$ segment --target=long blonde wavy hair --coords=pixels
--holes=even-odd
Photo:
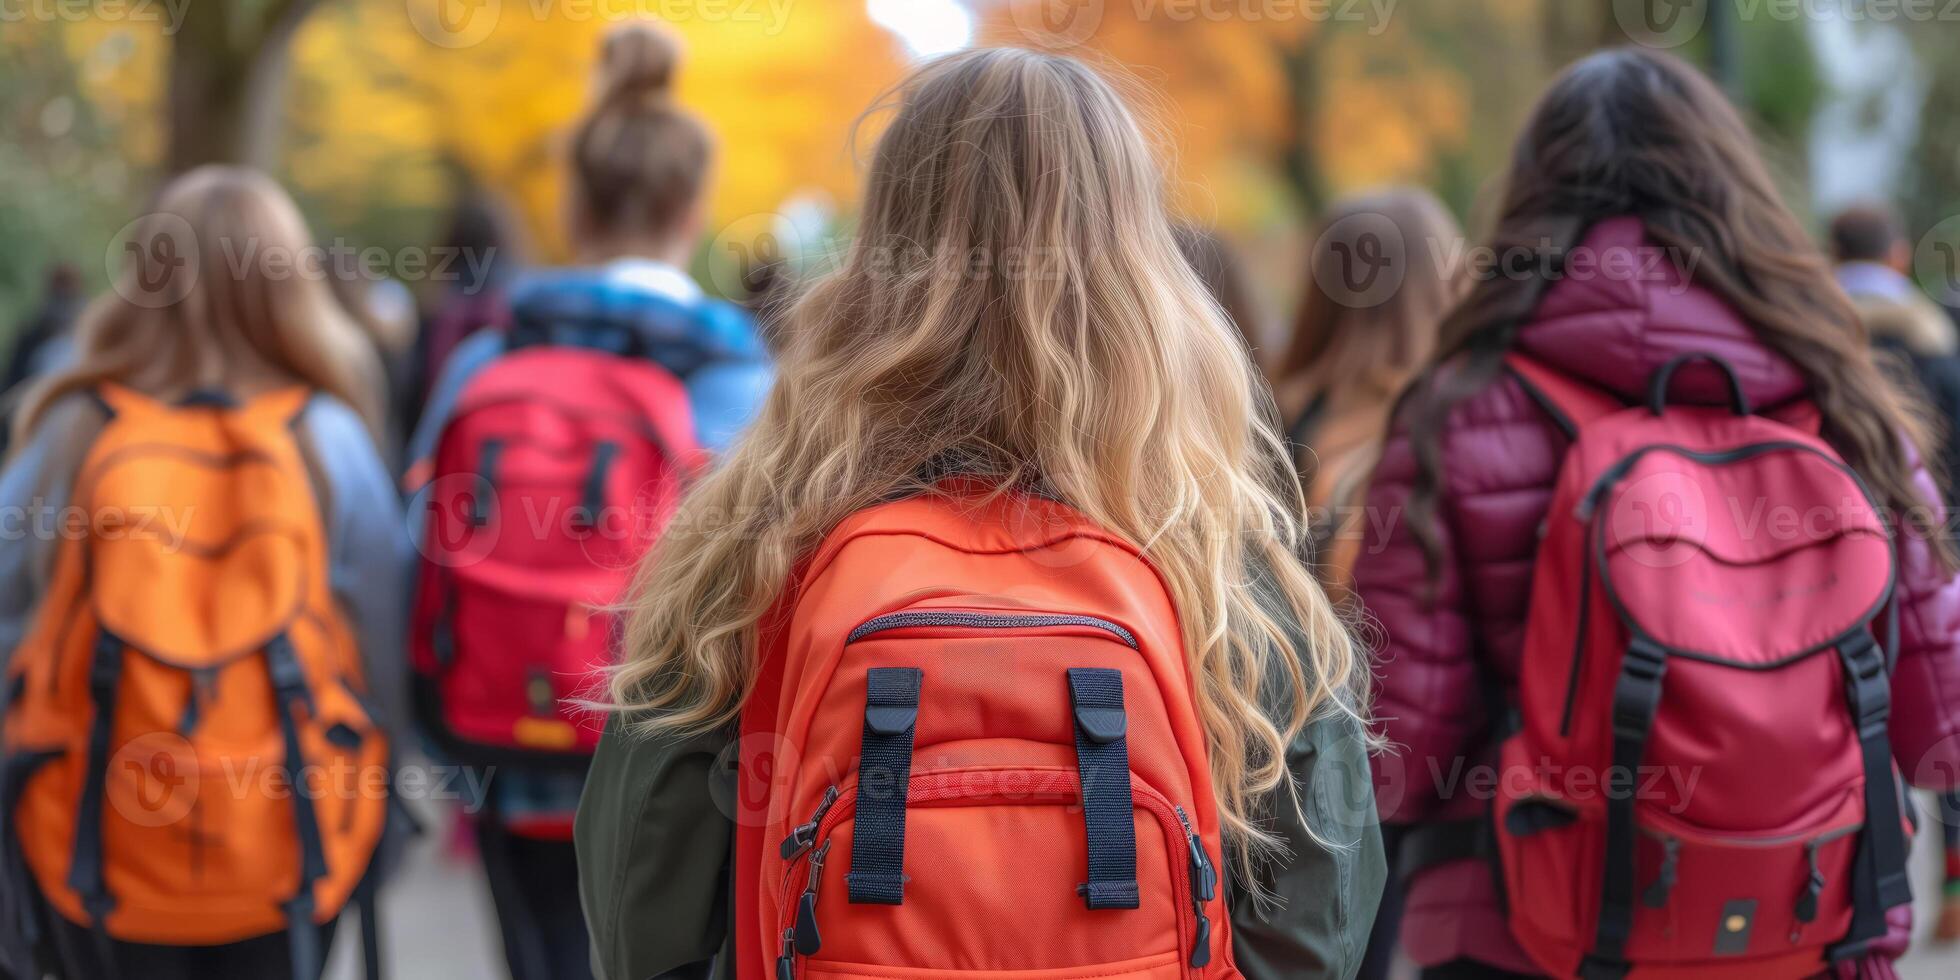
[[[1349,635],[1297,555],[1304,531],[1300,495],[1270,401],[1232,328],[1178,250],[1164,209],[1162,179],[1142,127],[1110,83],[1074,60],[1019,50],[979,49],[932,61],[895,89],[896,114],[876,145],[857,234],[839,270],[815,283],[788,313],[783,370],[757,422],[719,468],[693,489],[637,585],[610,694],[643,732],[681,734],[731,723],[753,689],[759,621],[780,598],[797,562],[850,513],[899,494],[930,491],[931,476],[954,470],[1004,492],[1034,487],[1140,546],[1163,576],[1178,607],[1218,798],[1246,868],[1272,841],[1261,814],[1282,786],[1297,805],[1283,757],[1289,740],[1321,713],[1362,711],[1367,671]]]

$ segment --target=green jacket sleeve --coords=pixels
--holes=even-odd
[[[618,714],[610,719],[591,764],[576,819],[575,838],[583,906],[593,946],[592,967],[599,980],[645,980],[652,977],[705,978],[722,952],[727,934],[733,825],[721,803],[732,798],[717,785],[733,786],[719,758],[732,743],[728,731],[686,738],[646,737],[627,732]]]
[[[1231,899],[1235,962],[1247,980],[1353,977],[1360,968],[1386,876],[1386,865],[1363,735],[1358,722],[1343,714],[1312,722],[1289,745],[1288,762],[1298,784],[1306,825],[1290,804],[1281,801],[1272,808],[1272,829],[1288,845],[1290,857],[1262,869],[1263,884],[1273,901],[1254,902],[1241,882]]]

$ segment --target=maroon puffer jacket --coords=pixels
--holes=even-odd
[[[1485,803],[1471,768],[1487,760],[1485,741],[1493,691],[1515,696],[1538,525],[1544,516],[1567,440],[1513,378],[1506,375],[1455,407],[1441,433],[1444,486],[1437,507],[1443,555],[1433,584],[1406,515],[1417,471],[1405,412],[1393,425],[1369,498],[1370,525],[1355,570],[1355,590],[1383,631],[1377,716],[1391,749],[1376,764],[1377,800],[1384,821],[1403,824],[1476,815]],[[1769,409],[1805,395],[1806,382],[1796,367],[1755,340],[1746,324],[1716,296],[1686,281],[1645,238],[1637,219],[1601,222],[1585,240],[1605,271],[1555,283],[1518,339],[1519,349],[1571,375],[1631,399],[1642,398],[1650,372],[1677,354],[1696,350],[1718,354],[1735,367],[1753,404]],[[1960,583],[1942,569],[1922,539],[1902,540],[1902,628],[1891,721],[1895,758],[1908,779],[1931,788],[1949,789],[1960,770]],[[1521,971],[1533,969],[1504,926],[1490,873],[1478,862],[1457,862],[1421,875],[1409,888],[1401,941],[1414,959],[1427,965],[1465,957]],[[1683,370],[1672,389],[1675,401],[1720,405],[1727,396],[1718,372]],[[1633,262],[1616,267],[1602,258],[1615,253]],[[1895,922],[1895,956],[1905,938]],[[1930,500],[1933,485],[1923,472],[1919,475]]]

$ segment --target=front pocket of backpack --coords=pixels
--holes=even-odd
[[[1175,953],[1160,953],[1121,961],[1055,969],[1017,970],[915,968],[834,962],[812,962],[804,975],[812,980],[969,980],[1176,980],[1184,975],[1179,956]]]
[[[1597,904],[1604,840],[1604,823],[1558,801],[1529,795],[1500,802],[1500,818],[1506,822],[1499,837],[1509,915],[1515,930],[1533,933],[1560,946],[1585,945],[1591,940],[1580,928]]]
[[[453,660],[440,676],[445,724],[457,737],[483,744],[562,753],[595,743],[599,723],[568,704],[568,699],[599,696],[600,672],[610,661],[615,618],[596,602],[588,603],[547,595],[521,593],[500,588],[501,580],[461,576],[452,584],[456,598],[445,628],[453,638]]]
[[[1742,834],[1701,828],[1662,812],[1642,812],[1636,846],[1636,888],[1634,922],[1627,952],[1638,961],[1656,963],[1718,963],[1726,959],[1751,960],[1789,955],[1806,947],[1824,946],[1842,937],[1850,924],[1849,878],[1862,814],[1856,791],[1849,791],[1824,819],[1807,828],[1760,834]]]
[[[1074,772],[1064,769],[968,769],[914,774],[904,833],[904,902],[899,905],[852,903],[848,883],[856,828],[853,785],[847,783],[808,853],[797,859],[785,882],[786,935],[798,932],[798,915],[811,917],[821,945],[795,956],[798,977],[984,977],[1009,970],[1019,978],[1182,976],[1191,933],[1187,841],[1170,805],[1157,791],[1133,779],[1139,908],[1089,910],[1076,890],[1086,877],[1086,832]],[[814,892],[810,884],[812,866],[819,867]]]

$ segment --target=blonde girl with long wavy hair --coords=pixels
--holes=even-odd
[[[75,351],[66,363],[30,386],[17,417],[13,453],[0,477],[0,513],[11,515],[0,551],[0,665],[4,665],[42,615],[68,615],[67,609],[42,608],[64,532],[77,516],[71,504],[79,467],[110,415],[98,391],[107,383],[165,404],[239,402],[278,389],[301,387],[312,392],[293,422],[321,506],[334,598],[355,633],[380,722],[395,729],[396,745],[407,714],[403,656],[409,550],[399,498],[372,436],[381,426],[382,379],[373,347],[333,296],[326,254],[316,246],[298,207],[274,180],[242,167],[206,166],[171,180],[127,231],[112,287],[90,303],[77,323]],[[50,912],[47,941],[65,976],[289,976],[293,968],[284,931],[223,945],[169,947],[110,940]]]
[[[589,779],[577,836],[598,965],[606,976],[650,976],[716,957],[728,930],[715,900],[731,830],[708,809],[708,775],[757,679],[759,631],[800,560],[848,515],[886,499],[928,492],[951,473],[1000,493],[1033,492],[1062,501],[1141,548],[1162,575],[1176,604],[1239,886],[1234,894],[1277,896],[1286,913],[1243,899],[1233,909],[1239,968],[1251,977],[1349,972],[1366,933],[1383,873],[1360,723],[1367,669],[1356,646],[1297,557],[1304,530],[1300,495],[1271,404],[1235,333],[1178,250],[1165,214],[1163,180],[1144,130],[1111,83],[1075,60],[1024,51],[986,48],[932,61],[899,86],[872,160],[856,235],[839,270],[811,286],[788,314],[782,371],[761,415],[721,466],[693,489],[640,579],[611,692],[616,712]],[[631,923],[661,921],[653,936]]]

